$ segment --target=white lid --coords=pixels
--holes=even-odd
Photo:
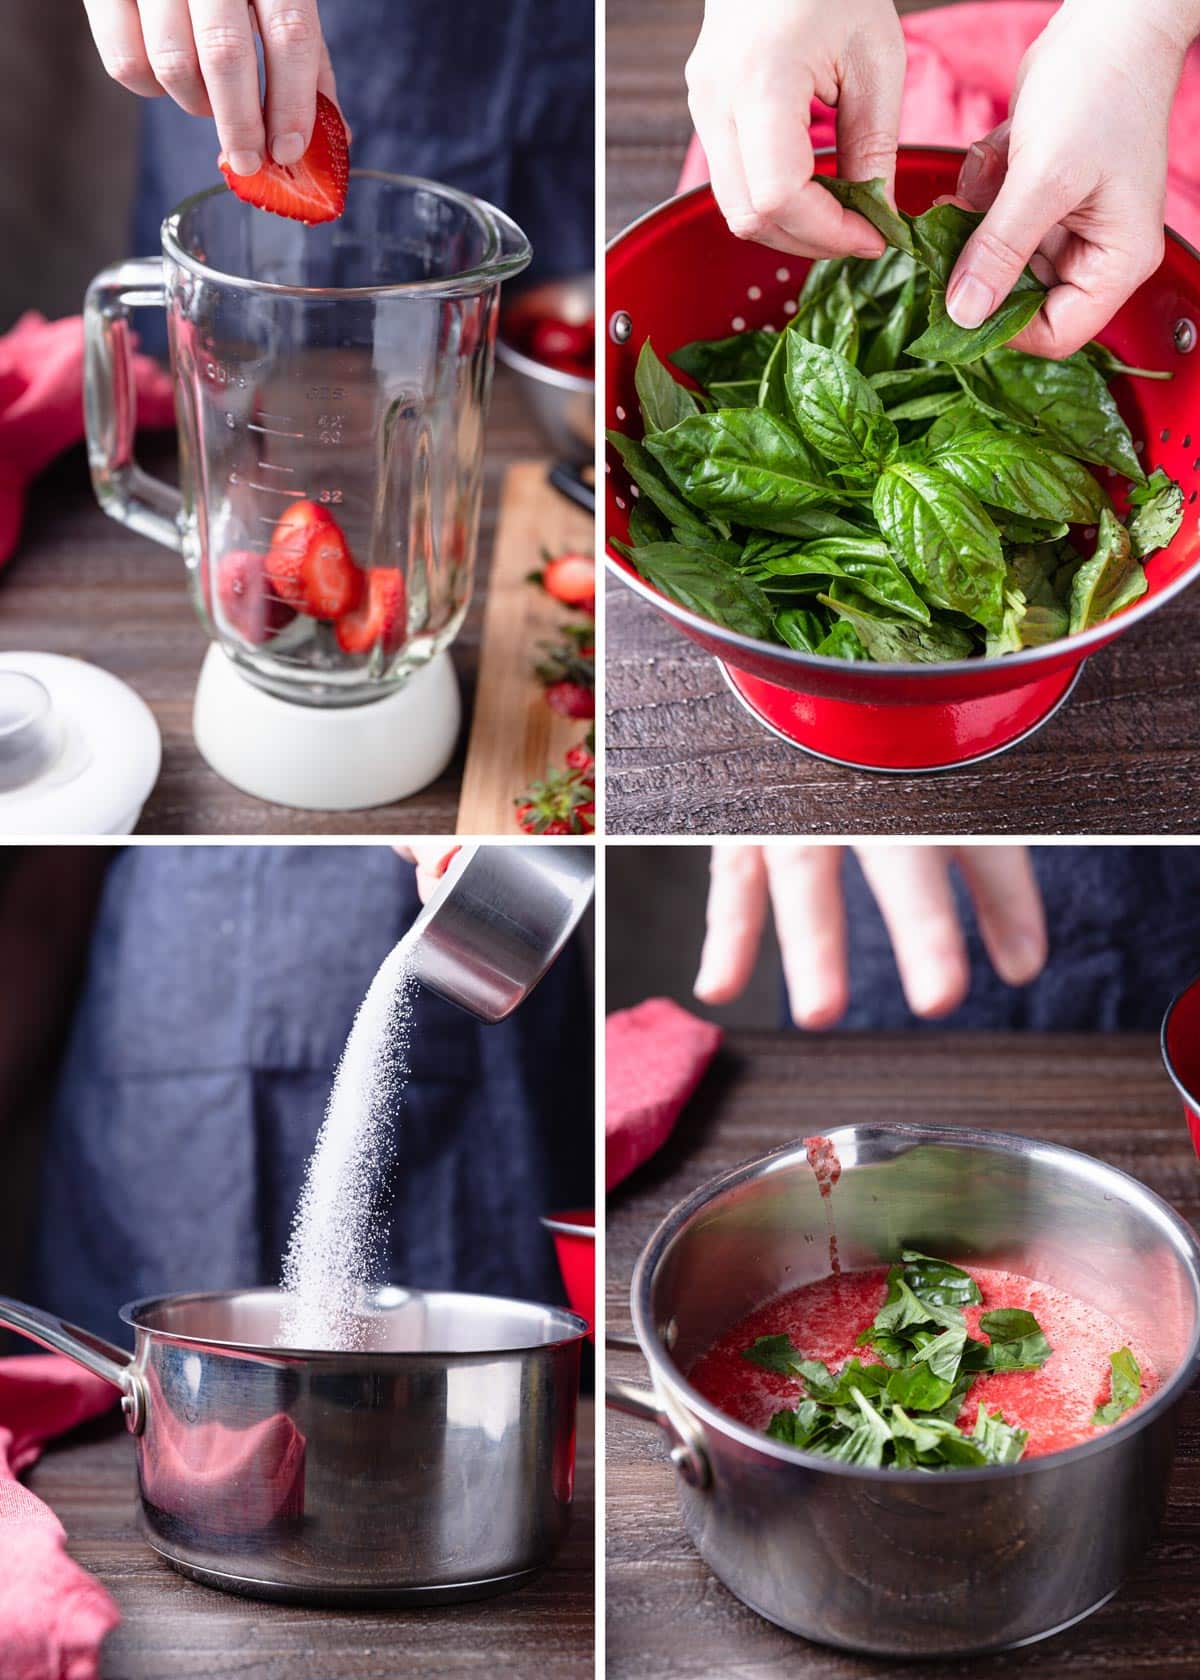
[[[131,688],[106,671],[71,657],[35,652],[0,652],[0,835],[121,835],[133,831],[162,764],[159,729],[148,707]]]

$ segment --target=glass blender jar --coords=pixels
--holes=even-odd
[[[345,213],[338,221],[313,227],[258,211],[220,185],[188,199],[162,224],[162,256],[120,263],[97,276],[87,294],[85,406],[91,476],[100,505],[115,519],[183,554],[196,610],[211,639],[195,696],[194,727],[200,752],[220,775],[258,797],[309,809],[354,809],[402,799],[438,776],[453,753],[461,720],[457,684],[446,650],[462,623],[470,597],[481,495],[484,423],[490,389],[500,283],[529,264],[529,242],[509,217],[469,195],[417,178],[352,170]],[[143,472],[134,458],[135,404],[130,313],[142,305],[166,309],[179,434],[179,490]],[[333,589],[307,590],[299,572],[301,549],[317,539],[331,561]]]

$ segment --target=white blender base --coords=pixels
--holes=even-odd
[[[199,751],[216,774],[245,792],[272,803],[308,810],[344,811],[368,808],[403,800],[438,778],[453,756],[461,724],[461,705],[456,675],[446,651],[418,670],[403,688],[377,701],[354,707],[320,708],[281,700],[244,678],[215,643],[207,649],[196,691],[192,726]]]

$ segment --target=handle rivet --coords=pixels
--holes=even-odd
[[[1195,323],[1187,318],[1183,318],[1175,323],[1173,330],[1173,341],[1176,351],[1181,354],[1188,354],[1196,347],[1198,335]]]
[[[708,1485],[707,1466],[687,1444],[680,1442],[671,1447],[669,1456],[674,1467],[685,1482],[693,1488],[702,1489]]]
[[[145,1425],[145,1414],[142,1385],[136,1377],[130,1379],[130,1385],[122,1394],[120,1405],[128,1432],[133,1435],[141,1435]]]
[[[617,310],[610,319],[609,332],[614,343],[621,345],[627,344],[632,335],[633,327],[631,316],[625,310]]]

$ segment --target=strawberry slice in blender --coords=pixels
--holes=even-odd
[[[295,617],[292,608],[277,596],[267,576],[263,554],[252,550],[231,550],[222,556],[216,567],[216,597],[224,622],[250,645],[259,646],[268,641]]]
[[[374,567],[368,572],[366,600],[358,609],[342,617],[336,626],[337,642],[344,652],[355,654],[369,653],[379,643],[387,657],[396,652],[402,643],[406,633],[406,596],[403,576],[399,571],[385,567]]]
[[[235,173],[222,153],[219,166],[228,186],[238,198],[265,211],[310,224],[332,221],[341,216],[345,207],[349,170],[349,151],[345,125],[333,101],[318,92],[315,126],[308,148],[294,165],[281,165],[268,158],[256,173],[245,177]]]
[[[301,610],[315,618],[336,622],[358,607],[366,591],[366,576],[354,561],[344,535],[331,517],[326,525],[314,525],[311,537],[305,549],[300,572],[302,591]]]
[[[277,595],[294,606],[302,606],[304,598],[303,566],[305,558],[320,532],[336,525],[327,508],[306,499],[294,502],[276,522],[266,562],[266,572]]]

